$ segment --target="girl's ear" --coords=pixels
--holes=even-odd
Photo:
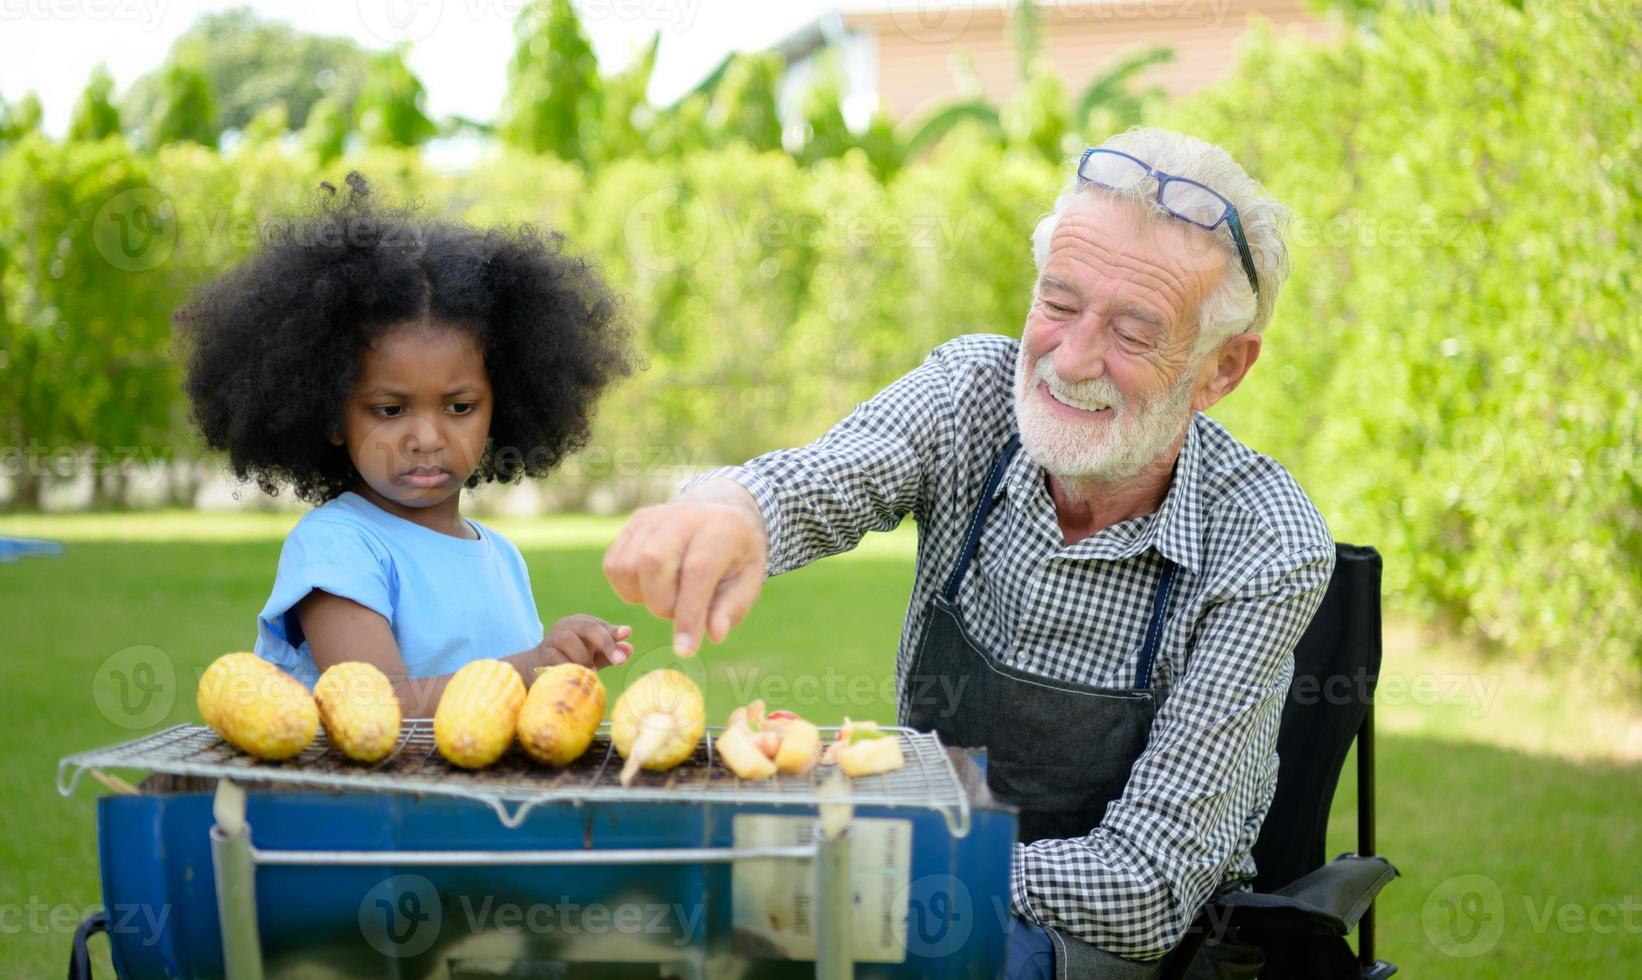
[[[345,441],[343,434],[338,427],[333,426],[327,438],[331,444],[337,446],[343,446]]]

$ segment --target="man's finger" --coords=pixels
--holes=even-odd
[[[711,637],[714,643],[723,642],[730,629],[744,620],[761,591],[764,583],[763,568],[748,567],[724,582],[715,594],[708,612],[707,621],[712,631]]]
[[[722,547],[708,544],[698,537],[695,543],[685,555],[680,565],[677,599],[674,608],[674,650],[681,655],[691,655],[697,650],[705,632],[709,605],[731,565],[731,555]]]
[[[637,546],[645,540],[648,516],[641,513],[634,515],[608,548],[604,558],[604,571],[614,590],[624,601],[635,604],[641,602],[643,598],[638,576],[637,559]]]
[[[676,525],[656,527],[638,548],[637,559],[639,587],[642,601],[653,615],[669,619],[673,617],[677,591],[679,566],[688,542],[687,532]]]

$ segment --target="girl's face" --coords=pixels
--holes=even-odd
[[[458,515],[459,490],[480,461],[488,436],[494,403],[481,347],[469,333],[451,327],[416,323],[389,330],[361,352],[360,377],[345,406],[343,434],[331,441],[345,446],[365,485],[359,491],[389,512],[451,534]]]

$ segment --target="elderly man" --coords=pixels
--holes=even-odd
[[[1032,235],[1038,275],[1021,340],[983,334],[951,340],[812,444],[706,474],[671,503],[637,512],[608,550],[604,568],[619,595],[675,622],[675,648],[689,654],[705,636],[718,642],[749,611],[765,578],[853,547],[868,530],[891,530],[910,512],[921,534],[915,582],[895,667],[901,723],[938,732],[948,744],[986,747],[993,792],[1021,809],[1011,888],[1011,976],[1056,959],[1065,975],[1148,976],[1182,937],[1207,899],[1252,877],[1251,849],[1276,786],[1276,739],[1297,640],[1317,609],[1334,565],[1334,544],[1325,522],[1290,474],[1201,414],[1235,390],[1255,362],[1289,263],[1280,228],[1285,211],[1219,147],[1166,131],[1134,129],[1084,153],[1074,179]],[[1205,947],[1221,976],[1253,975],[1260,954],[1231,942]]]

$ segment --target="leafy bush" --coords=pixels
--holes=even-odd
[[[1293,208],[1295,269],[1270,332],[1266,361],[1216,413],[1246,442],[1286,463],[1315,497],[1339,538],[1375,544],[1386,553],[1389,599],[1522,653],[1581,668],[1607,686],[1635,687],[1641,655],[1632,629],[1642,618],[1642,490],[1637,467],[1642,229],[1642,17],[1636,0],[1617,0],[1613,17],[1572,17],[1561,4],[1527,0],[1523,10],[1468,3],[1465,22],[1390,5],[1326,48],[1256,33],[1234,74],[1159,121],[1219,141]],[[383,147],[320,164],[321,153],[250,141],[228,157],[189,142],[138,155],[118,138],[62,145],[19,135],[0,161],[0,423],[6,442],[190,445],[166,351],[165,315],[187,287],[233,262],[318,183],[359,167],[385,195],[480,223],[528,221],[560,229],[621,288],[647,369],[609,398],[593,442],[602,454],[629,453],[629,463],[730,461],[809,438],[959,332],[1019,330],[1033,277],[1026,236],[1067,174],[1042,151],[960,120],[933,149],[892,172],[857,147],[803,168],[787,152],[740,143],[603,160],[597,168],[501,150],[458,178],[425,170],[416,151]],[[172,235],[160,262],[109,251],[116,213]]]
[[[1587,16],[1564,4],[1528,0],[1523,9],[1471,3],[1446,15],[1421,15],[1387,4],[1364,31],[1324,50],[1256,33],[1233,78],[1174,110],[1169,124],[1220,142],[1295,210],[1295,269],[1272,334],[1272,361],[1217,411],[1236,433],[1289,464],[1322,507],[1338,538],[1374,543],[1387,553],[1387,587],[1395,598],[1503,645],[1586,670],[1601,686],[1634,685],[1642,655],[1642,488],[1638,468],[1642,197],[1642,12],[1633,0],[1620,0],[1603,16]]]

